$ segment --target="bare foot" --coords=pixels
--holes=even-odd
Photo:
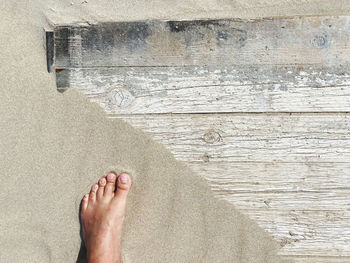
[[[122,263],[121,248],[121,242],[122,228],[125,212],[127,197],[131,184],[131,180],[129,175],[125,173],[120,174],[117,178],[116,174],[111,172],[107,176],[100,179],[98,183],[93,185],[91,189],[90,194],[86,194],[82,200],[81,213],[83,237],[87,250],[88,263]],[[115,191],[116,185],[117,183],[117,188]]]

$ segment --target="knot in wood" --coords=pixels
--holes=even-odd
[[[135,98],[128,90],[121,88],[117,88],[113,90],[110,92],[112,103],[121,108],[124,108],[130,105],[135,99]]]
[[[316,35],[313,40],[313,45],[318,48],[324,48],[328,47],[329,43],[327,34],[323,33],[324,34]]]
[[[204,153],[203,157],[203,161],[206,163],[209,162],[210,158],[209,154],[208,153]]]
[[[213,144],[221,141],[222,140],[221,136],[217,131],[211,130],[209,131],[203,135],[203,139],[206,143]]]

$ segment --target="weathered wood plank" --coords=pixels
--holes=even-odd
[[[312,64],[321,68],[347,64],[350,60],[349,34],[350,28],[349,17],[345,16],[335,17],[325,17],[312,16],[308,17],[278,18],[248,20],[209,20],[187,21],[150,21],[128,22],[114,22],[91,25],[87,24],[74,24],[55,27],[56,61],[56,67],[94,67],[117,66],[170,66],[203,65],[219,66],[228,65],[272,65],[281,64],[285,65],[306,64]]]
[[[169,21],[118,22],[92,25],[82,24],[59,26],[54,29],[57,85],[61,92],[70,87],[76,88],[101,105],[111,116],[125,120],[135,127],[143,130],[171,150],[177,159],[184,161],[196,172],[207,179],[216,195],[231,202],[256,221],[279,241],[282,249],[280,253],[301,262],[348,262],[350,255],[350,180],[348,174],[350,170],[349,115],[344,113],[309,114],[242,114],[244,112],[349,112],[350,26],[350,17],[304,17],[251,20]]]
[[[350,257],[339,257],[341,256],[331,257],[327,256],[323,257],[319,257],[301,256],[290,256],[285,258],[293,260],[294,263],[346,263],[350,262]]]
[[[319,163],[315,162],[311,163],[286,163],[264,162],[238,162],[226,163],[228,162],[216,163],[208,162],[206,163],[191,163],[191,167],[208,180],[215,189],[225,190],[225,193],[232,194],[244,194],[250,192],[266,194],[282,191],[286,191],[291,193],[299,191],[305,193],[319,192],[331,190],[345,190],[350,189],[350,176],[348,176],[350,168],[350,163]],[[260,206],[272,208],[275,204],[267,206],[263,201]]]
[[[350,231],[349,196],[350,191],[348,182],[344,178],[348,178],[349,164],[301,164],[297,163],[289,164],[260,163],[261,166],[266,166],[265,170],[255,169],[257,163],[234,163],[231,167],[227,163],[221,164],[216,164],[212,167],[208,165],[198,165],[190,164],[193,170],[206,177],[210,175],[216,179],[210,178],[211,185],[217,196],[229,201],[250,217],[255,220],[277,240],[282,248],[279,254],[286,255],[349,256]],[[255,181],[251,176],[246,178],[247,174],[255,174]],[[308,181],[310,179],[315,182],[311,185]],[[307,166],[311,172],[304,171]],[[334,187],[334,182],[340,188]],[[334,167],[328,171],[327,167]],[[298,182],[298,176],[302,178]],[[326,173],[329,176],[323,177]],[[328,184],[327,179],[332,183]]]
[[[281,243],[281,255],[314,256],[324,258],[330,256],[350,256],[350,177],[348,176],[350,169],[349,147],[347,142],[350,130],[349,114],[281,114],[275,115],[246,114],[186,115],[111,115],[126,121],[132,125],[145,131],[158,141],[170,149],[177,159],[184,161],[196,172],[208,180],[216,196],[227,200],[253,219]]]
[[[270,233],[279,243],[281,248],[279,252],[280,255],[297,256],[340,256],[350,256],[349,247],[349,236],[350,232],[349,226],[350,216],[349,211],[340,212],[338,211],[310,211],[304,210],[300,211],[289,211],[286,209],[283,211],[265,210],[257,211],[242,211],[257,222],[260,226]]]
[[[112,116],[125,119],[130,124],[147,132],[156,140],[167,146],[173,153],[177,159],[192,163],[253,161],[258,162],[348,162],[350,158],[350,114],[313,114],[207,114],[145,115],[110,115]]]
[[[327,71],[310,68],[278,67],[223,67],[219,69],[213,69],[206,67],[190,67],[186,68],[178,67],[146,67],[128,67],[126,68],[117,68],[67,69],[56,73],[58,89],[64,90],[70,87],[75,88],[98,103],[110,114],[187,113],[249,112],[350,112],[350,68],[333,68]]]

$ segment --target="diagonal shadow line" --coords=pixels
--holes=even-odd
[[[80,232],[81,244],[78,255],[76,262],[77,263],[88,263],[86,255],[87,255],[87,252],[85,244],[83,240],[82,228],[81,215],[81,210],[82,202],[81,200],[79,207],[79,212],[78,214],[80,226]]]

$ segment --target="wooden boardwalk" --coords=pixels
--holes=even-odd
[[[62,92],[69,88],[75,88],[103,107],[111,118],[119,118],[144,131],[168,148],[178,160],[186,162],[193,170],[207,179],[216,195],[229,201],[254,220],[281,244],[280,254],[291,258],[298,262],[350,262],[350,114],[350,17],[310,17],[269,18],[256,20],[145,21],[118,23],[59,25],[54,30],[55,58],[55,64],[58,90]]]

